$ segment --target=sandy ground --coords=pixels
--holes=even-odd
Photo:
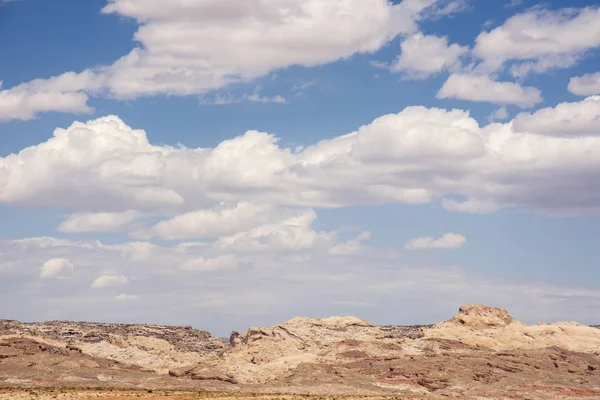
[[[126,390],[106,390],[51,388],[45,389],[0,389],[0,400],[80,400],[89,399],[118,400],[132,399],[143,400],[196,400],[200,399],[221,400],[403,400],[403,397],[389,397],[341,396],[330,395],[324,396],[290,395],[280,394],[270,395],[251,393],[194,392],[166,391],[156,391],[140,390],[136,391]],[[427,400],[436,399],[427,396]],[[419,399],[410,396],[411,400]]]

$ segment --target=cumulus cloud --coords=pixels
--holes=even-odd
[[[403,72],[408,78],[417,79],[423,79],[447,69],[452,69],[460,66],[460,58],[468,52],[468,48],[457,44],[448,44],[448,37],[440,37],[433,35],[425,35],[419,32],[404,40],[401,44],[401,53],[397,60],[390,67],[391,72]]]
[[[600,96],[592,96],[578,102],[564,102],[559,104],[555,107],[549,107],[538,110],[532,114],[523,113],[518,115],[514,120],[513,127],[516,132],[534,132],[545,135],[568,136],[576,137],[587,136],[600,136]]]
[[[243,253],[256,252],[279,251],[292,251],[308,249],[318,246],[322,247],[334,244],[336,238],[335,233],[329,232],[317,232],[312,229],[312,225],[317,217],[315,210],[310,210],[302,212],[295,216],[270,224],[263,225],[248,231],[236,233],[235,235],[220,237],[215,243],[215,247],[220,251],[230,251]]]
[[[0,90],[0,121],[14,119],[28,120],[34,118],[37,113],[52,111],[74,113],[89,113],[94,110],[87,105],[88,94],[96,94],[104,84],[104,78],[91,70],[86,70],[80,73],[68,72],[58,76],[47,79],[38,79],[25,83],[20,84],[8,89]],[[0,89],[2,89],[2,82],[0,82]]]
[[[443,249],[454,249],[462,247],[466,242],[466,238],[460,234],[452,233],[448,233],[437,239],[433,237],[422,237],[413,239],[406,243],[405,248],[409,250]]]
[[[328,250],[328,254],[333,255],[345,255],[356,254],[360,252],[364,247],[363,242],[371,238],[371,232],[363,232],[359,234],[359,235],[352,239],[342,243],[340,243],[332,247]]]
[[[160,257],[160,253],[159,255],[158,252],[159,247],[151,243],[147,242],[138,241],[136,242],[130,242],[122,244],[113,245],[105,248],[120,253],[122,258],[133,261],[146,261],[152,258]]]
[[[58,231],[68,233],[95,232],[115,232],[123,229],[140,216],[139,212],[135,210],[128,210],[128,211],[112,213],[108,212],[98,213],[80,213],[69,215],[66,221],[62,222],[58,227]]]
[[[488,75],[458,74],[452,74],[446,81],[437,94],[436,98],[446,99],[450,98],[466,100],[478,102],[488,102],[496,104],[513,104],[523,108],[529,108],[542,101],[541,93],[539,89],[532,87],[522,87],[518,83],[510,82],[500,82],[492,80]]]
[[[444,199],[459,199],[466,204],[494,204],[494,208],[517,206],[548,212],[596,212],[599,206],[593,199],[600,195],[590,183],[599,178],[600,137],[574,136],[569,124],[557,124],[551,138],[544,129],[515,132],[512,122],[480,126],[466,111],[419,107],[409,107],[398,113],[385,115],[353,132],[295,150],[279,146],[273,134],[251,131],[210,148],[176,148],[151,144],[142,130],[133,129],[113,115],[84,123],[78,122],[65,129],[57,129],[49,140],[0,159],[0,203],[20,207],[65,207],[75,214],[120,213],[135,210],[148,216],[174,216],[150,228],[134,229],[137,237],[190,238],[212,235],[232,235],[263,223],[267,211],[251,210],[258,204],[286,213],[321,207],[340,207],[359,204],[402,203],[421,204]],[[576,106],[560,108],[562,120],[586,121]],[[540,181],[539,176],[550,176],[556,179]]]
[[[572,93],[577,95],[584,96],[600,94],[600,72],[582,75],[578,77],[572,77],[569,82],[568,86],[568,90]]]
[[[133,37],[140,45],[110,65],[99,67],[79,73],[69,72],[54,78],[26,83],[0,92],[0,119],[32,119],[37,112],[55,111],[72,112],[86,112],[91,109],[86,104],[89,94],[102,94],[121,99],[129,99],[160,94],[181,95],[202,94],[238,82],[247,82],[276,70],[294,65],[310,67],[337,61],[359,53],[373,53],[399,35],[415,32],[424,11],[431,9],[430,16],[435,14],[437,0],[406,0],[397,5],[385,0],[351,0],[341,2],[337,0],[285,0],[247,1],[242,5],[236,0],[205,0],[193,2],[178,0],[167,2],[156,0],[110,0],[101,12],[132,18],[140,25]],[[268,97],[252,94],[243,100],[258,102],[286,102],[282,96]],[[456,11],[456,7],[449,5],[444,14]]]
[[[514,76],[522,77],[532,72],[545,72],[554,68],[565,68],[574,65],[587,50],[600,46],[600,10],[597,6],[578,9],[572,8],[549,10],[539,7],[533,7],[524,12],[511,17],[502,25],[488,32],[482,32],[477,38],[473,53],[477,57],[483,60],[487,68],[497,69],[507,62],[516,62],[511,70]]]
[[[40,279],[59,279],[69,277],[73,272],[74,267],[72,263],[67,259],[63,258],[54,258],[47,261],[42,265],[40,273]]]
[[[137,231],[134,236],[144,238],[157,237],[170,240],[190,238],[209,238],[233,234],[242,230],[246,230],[276,219],[282,214],[293,212],[290,210],[286,210],[275,207],[267,203],[260,204],[244,201],[230,206],[222,204],[207,210],[201,210],[182,214],[167,220],[161,221],[152,228],[145,231]]]
[[[515,64],[510,67],[510,72],[513,77],[522,79],[533,73],[541,74],[553,69],[562,69],[569,68],[577,64],[580,61],[581,55],[566,54],[564,55],[551,55],[540,58],[533,62],[523,62]]]
[[[129,284],[129,279],[122,275],[103,275],[96,278],[93,282],[90,287],[94,289],[101,289],[121,286]]]
[[[132,233],[134,237],[146,239],[156,237],[169,240],[198,238],[213,238],[223,236],[232,235],[241,231],[244,232],[270,223],[274,223],[303,214],[305,210],[277,206],[272,204],[243,201],[234,204],[226,204],[222,203],[210,209],[194,211],[176,216],[158,223],[152,228],[139,230]]]
[[[33,119],[37,113],[53,111],[71,113],[89,113],[94,110],[87,105],[88,95],[82,92],[63,92],[59,90],[41,91],[32,90],[27,84],[23,86],[17,86],[7,90],[0,90],[0,121],[15,119],[28,120]],[[0,89],[3,84],[0,80]]]

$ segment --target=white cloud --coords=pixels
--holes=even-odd
[[[248,102],[259,103],[270,103],[287,104],[286,98],[280,95],[270,96],[262,96],[256,92],[252,94],[245,94],[241,96],[237,96],[232,94],[223,94],[217,93],[213,96],[203,97],[200,100],[200,104],[205,105],[224,105],[240,103],[248,101]]]
[[[232,206],[220,205],[208,210],[201,210],[182,214],[168,220],[162,221],[149,230],[136,232],[134,236],[144,238],[157,237],[170,240],[189,238],[207,238],[233,234],[240,231],[244,231],[273,220],[283,213],[289,213],[290,210],[278,209],[268,204],[259,204],[248,202],[240,202]]]
[[[54,249],[66,247],[89,248],[93,247],[89,243],[76,241],[72,241],[67,239],[62,239],[51,237],[31,237],[33,238],[17,239],[12,242],[18,244],[24,248],[25,250],[31,247],[35,248],[50,249]]]
[[[151,146],[146,139],[145,132],[133,130],[117,118],[108,117],[95,120],[92,125],[75,122],[68,130],[57,129],[50,140],[37,146],[26,148],[17,155],[10,155],[0,160],[0,201],[23,201],[23,204],[30,203],[47,204],[57,202],[63,205],[73,204],[78,211],[82,201],[88,204],[90,209],[99,208],[105,210],[108,205],[107,198],[112,200],[112,206],[120,207],[128,201],[136,203],[137,209],[143,209],[145,205],[151,208],[159,204],[167,206],[180,204],[183,200],[174,190],[159,188],[154,180],[163,167],[159,152],[169,153],[170,149]],[[124,186],[137,186],[125,194],[118,188]],[[68,173],[70,179],[57,179],[57,174]],[[45,193],[44,198],[36,199],[38,193]],[[99,197],[99,191],[109,195]],[[27,185],[38,185],[37,189]],[[71,175],[78,170],[78,175]]]
[[[466,242],[466,238],[460,234],[452,233],[445,233],[442,237],[438,238],[428,237],[422,237],[413,239],[406,243],[405,248],[409,250],[441,249],[454,249],[463,247]]]
[[[61,232],[70,233],[93,232],[115,232],[124,229],[136,219],[140,217],[140,212],[133,210],[113,213],[110,212],[94,213],[80,213],[69,215],[66,221],[62,222],[57,229]]]
[[[468,113],[460,110],[447,111],[438,109],[428,109],[424,107],[410,107],[398,114],[390,114],[378,118],[370,124],[362,126],[355,133],[338,138],[341,140],[324,141],[318,144],[316,149],[326,156],[337,155],[329,153],[333,144],[341,150],[349,145],[349,154],[354,158],[366,164],[379,165],[387,163],[392,164],[397,163],[411,165],[418,157],[429,162],[432,158],[439,157],[439,162],[443,163],[450,160],[469,159],[481,156],[484,150],[481,138],[474,134],[478,128],[476,122],[469,117]],[[310,158],[315,149],[307,148],[305,152]],[[431,118],[426,121],[421,118]],[[444,129],[437,129],[442,125]],[[310,159],[306,161],[312,163]]]
[[[115,300],[120,301],[134,301],[139,299],[139,296],[136,295],[126,294],[123,293],[116,296],[115,295]]]
[[[440,18],[451,14],[465,11],[469,9],[470,7],[468,0],[446,0],[442,1],[438,1],[434,3],[424,11],[424,17],[435,20]]]
[[[218,239],[215,243],[215,247],[220,251],[227,251],[239,253],[256,252],[285,251],[290,251],[310,249],[316,246],[325,247],[334,243],[335,235],[329,232],[316,232],[311,227],[317,216],[315,210],[310,210],[302,212],[295,216],[271,224],[263,225],[246,232],[241,232],[231,236],[225,236]]]
[[[577,95],[584,96],[600,94],[600,72],[582,75],[578,77],[572,77],[569,82],[568,86],[568,90],[572,93]]]
[[[48,79],[38,79],[18,85],[6,90],[0,90],[0,120],[20,119],[27,120],[34,118],[37,113],[53,111],[72,113],[89,113],[94,110],[87,105],[88,95],[96,93],[104,84],[103,77],[89,70],[77,74],[70,72]],[[3,85],[0,80],[0,89]]]
[[[524,0],[512,0],[503,6],[505,7],[503,8],[509,8],[516,7],[522,5]]]
[[[579,57],[587,50],[600,46],[600,9],[596,7],[589,7],[580,9],[568,8],[556,10],[549,10],[539,7],[529,8],[526,12],[511,17],[502,25],[488,32],[483,32],[477,37],[475,46],[473,50],[474,55],[482,59],[487,68],[496,69],[509,61],[524,62],[513,67],[512,72],[514,76],[524,76],[531,72],[544,72],[553,68],[565,68],[574,65]]]
[[[287,101],[283,96],[279,95],[274,96],[270,97],[266,96],[259,96],[261,95],[254,93],[256,94],[248,95],[247,98],[250,102],[265,103],[274,103],[285,104],[288,102]]]
[[[573,285],[566,281],[551,285],[541,281],[528,283],[476,276],[462,269],[446,265],[426,266],[409,262],[412,252],[382,254],[379,248],[357,253],[329,255],[327,251],[331,246],[315,246],[288,253],[276,250],[236,256],[239,262],[238,269],[193,276],[177,269],[187,261],[198,259],[209,260],[232,253],[218,252],[211,246],[189,243],[185,246],[155,247],[151,258],[136,260],[122,257],[129,244],[105,245],[96,241],[80,242],[51,238],[29,238],[17,241],[0,240],[0,251],[4,262],[19,263],[19,269],[2,272],[2,282],[6,284],[0,294],[0,313],[9,310],[15,315],[25,315],[32,320],[57,319],[87,319],[92,312],[95,320],[131,322],[132,317],[149,322],[182,325],[194,318],[207,322],[198,328],[224,332],[287,320],[295,315],[335,314],[340,309],[323,307],[339,301],[371,304],[378,309],[379,317],[372,315],[359,316],[368,319],[397,314],[400,310],[407,319],[397,323],[435,322],[453,314],[459,305],[475,301],[507,307],[520,318],[561,320],[565,318],[591,322],[596,315],[600,300],[597,288]],[[77,265],[77,273],[58,293],[55,286],[34,284],[42,261],[52,258],[58,252]],[[137,286],[135,308],[124,307],[122,302],[134,295],[117,287],[112,290],[84,290],[91,280],[101,275],[107,264],[144,283]],[[424,306],[417,311],[408,306],[416,301]],[[119,294],[123,301],[116,301]]]
[[[447,80],[439,91],[436,97],[443,99],[452,98],[480,102],[488,102],[496,104],[513,104],[523,108],[529,108],[542,101],[541,93],[537,88],[531,87],[523,87],[516,83],[510,82],[500,82],[492,80],[488,75],[453,74]]]
[[[159,247],[155,245],[148,242],[129,242],[124,244],[118,245],[113,245],[107,248],[113,250],[118,251],[122,257],[132,261],[145,261],[149,260],[153,257],[157,257],[159,254],[158,254]]]
[[[354,238],[345,242],[336,245],[332,247],[328,250],[328,254],[333,255],[347,255],[356,254],[360,252],[364,247],[362,243],[367,240],[371,237],[371,232],[363,232]]]
[[[531,62],[522,62],[517,64],[513,64],[510,68],[511,75],[516,78],[525,78],[533,72],[540,74],[553,69],[563,69],[571,67],[577,64],[581,58],[580,55],[574,54],[562,54],[560,55],[550,55],[541,57],[535,61]]]
[[[442,199],[442,206],[445,210],[455,212],[471,213],[476,214],[486,214],[491,213],[497,211],[500,207],[500,205],[491,200],[487,199],[469,199],[462,202],[450,199]]]
[[[72,263],[68,259],[62,258],[54,258],[47,261],[42,265],[40,273],[40,279],[58,279],[65,278],[72,275],[74,267]]]
[[[489,116],[489,120],[490,122],[494,121],[498,121],[507,119],[509,116],[508,112],[506,108],[507,107],[501,107],[496,110]]]
[[[135,233],[139,237],[151,236],[179,238],[209,235],[233,236],[243,230],[257,227],[251,215],[236,214],[239,226],[225,215],[240,204],[264,205],[280,211],[301,207],[300,213],[312,208],[368,204],[395,203],[421,204],[448,198],[461,198],[469,204],[494,204],[495,208],[515,206],[549,212],[585,213],[597,210],[597,186],[590,184],[599,178],[600,137],[573,137],[568,125],[558,124],[553,136],[531,130],[524,133],[514,132],[512,121],[481,126],[464,111],[410,106],[397,114],[385,115],[351,133],[325,140],[298,150],[279,146],[273,134],[251,131],[210,148],[189,149],[182,147],[157,146],[148,142],[144,131],[132,129],[114,115],[56,130],[48,141],[0,159],[0,203],[18,207],[64,207],[75,213],[118,213],[135,210],[147,216],[176,216],[155,227]],[[579,109],[570,106],[560,119],[580,121]],[[257,211],[256,224],[272,224],[273,220],[263,220]],[[206,228],[195,224],[196,219],[207,222]],[[540,181],[539,176],[550,176],[556,179]]]
[[[396,304],[405,304],[406,300],[423,301],[428,311],[446,307],[453,309],[465,302],[477,301],[502,305],[517,310],[526,310],[533,319],[541,319],[540,311],[549,319],[590,319],[600,302],[597,290],[569,285],[566,281],[559,286],[541,282],[528,284],[473,276],[463,270],[447,266],[429,267],[407,263],[408,254],[390,253],[377,248],[358,253],[329,255],[327,251],[331,246],[315,246],[288,253],[277,249],[236,256],[244,268],[203,275],[201,279],[190,279],[190,275],[177,269],[187,261],[202,258],[206,260],[229,254],[204,243],[190,243],[165,247],[155,246],[151,258],[135,260],[124,258],[126,248],[141,247],[137,244],[105,245],[97,241],[78,242],[52,238],[30,238],[17,241],[0,241],[0,251],[6,261],[20,263],[18,270],[8,273],[23,276],[0,292],[0,308],[10,297],[12,313],[26,313],[30,319],[82,319],[92,311],[98,320],[131,321],[132,310],[114,299],[115,294],[124,292],[81,290],[109,264],[144,283],[136,288],[140,307],[135,310],[136,318],[158,323],[181,324],[193,317],[213,322],[215,316],[231,315],[214,323],[209,322],[200,328],[226,331],[237,328],[264,324],[263,318],[273,321],[283,321],[294,315],[312,315],[323,312],[323,306],[340,300],[370,303],[387,313],[398,312]],[[78,273],[58,296],[49,284],[31,287],[22,284],[30,269],[34,279],[39,267],[38,259],[46,260],[56,253],[64,254],[78,266]],[[408,323],[439,320],[439,316],[411,314],[408,307]],[[11,282],[12,277],[3,271],[3,281]],[[312,296],[305,296],[308,289]]]
[[[140,45],[110,65],[84,71],[79,74],[71,72],[45,80],[37,80],[0,92],[0,119],[32,119],[37,112],[55,111],[74,112],[88,112],[87,94],[102,94],[121,99],[126,99],[163,94],[178,95],[202,94],[238,82],[247,82],[276,70],[295,65],[310,67],[331,63],[358,53],[373,53],[400,34],[414,33],[423,11],[435,4],[437,0],[406,0],[397,5],[385,0],[249,0],[242,5],[234,0],[171,1],[167,3],[161,0],[110,0],[102,11],[107,14],[114,14],[135,19],[140,25],[133,37]],[[247,101],[264,102],[286,102],[282,96],[268,97],[252,94],[247,97]],[[454,12],[451,6],[446,13]]]
[[[391,72],[404,72],[407,77],[415,79],[423,79],[447,69],[452,69],[460,66],[459,58],[468,52],[468,48],[457,44],[448,45],[448,37],[440,37],[433,35],[424,35],[419,32],[404,40],[401,44],[401,53],[397,60],[390,67]]]
[[[114,287],[121,286],[129,284],[128,278],[122,275],[103,275],[96,278],[93,282],[90,287],[94,289],[101,289]]]
[[[591,96],[579,102],[566,102],[558,104],[556,107],[550,107],[541,109],[532,114],[523,113],[518,115],[515,119],[513,125],[515,132],[533,132],[546,135],[567,136],[579,137],[580,136],[600,136],[600,96]]]
[[[179,269],[183,271],[198,272],[228,271],[238,269],[238,260],[236,256],[231,254],[223,255],[210,259],[202,258],[202,257],[189,260],[181,265]]]
[[[0,121],[15,119],[28,120],[33,119],[38,112],[45,112],[54,111],[70,113],[89,113],[94,110],[87,106],[88,95],[81,92],[63,92],[55,90],[51,91],[33,91],[26,87],[19,86],[6,90],[0,90]],[[0,80],[0,89],[3,83]]]
[[[298,96],[302,95],[305,91],[314,86],[318,84],[320,82],[316,79],[311,80],[303,81],[302,81],[293,85],[291,89],[291,90],[294,95],[294,96]]]

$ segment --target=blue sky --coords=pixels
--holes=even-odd
[[[157,0],[108,0],[48,2],[37,0],[12,0],[0,5],[0,75],[0,288],[0,316],[25,320],[63,318],[189,324],[222,333],[254,324],[270,324],[298,315],[352,314],[378,323],[421,323],[449,317],[461,303],[480,302],[502,306],[526,321],[569,319],[598,323],[600,272],[598,267],[600,134],[600,43],[600,12],[595,1],[562,2],[449,0],[347,1],[274,0],[259,2],[176,1],[169,7]]]

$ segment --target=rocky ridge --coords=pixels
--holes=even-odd
[[[175,368],[199,362],[207,355],[222,350],[224,346],[221,340],[204,331],[194,329],[190,327],[179,327],[144,324],[123,324],[57,321],[33,323],[22,323],[10,320],[0,321],[0,339],[25,338],[60,348],[74,349],[88,355],[129,364],[149,369],[161,374],[167,374],[170,368]]]
[[[34,323],[23,323],[12,320],[0,320],[0,335],[6,335],[17,334],[43,337],[54,341],[71,342],[96,343],[108,341],[115,337],[139,336],[150,337],[167,341],[172,344],[175,350],[184,352],[191,351],[203,354],[218,350],[223,347],[220,339],[214,337],[208,332],[195,329],[189,326],[184,327],[143,324],[127,324],[60,321],[53,321]]]
[[[399,393],[405,396],[470,396],[474,398],[600,398],[600,330],[571,322],[550,324],[526,325],[512,318],[506,310],[476,304],[461,307],[457,315],[449,320],[430,326],[377,326],[354,317],[335,317],[320,319],[298,318],[269,327],[253,327],[242,333],[233,332],[227,344],[206,332],[187,327],[164,327],[152,325],[130,325],[59,322],[21,324],[15,321],[0,321],[0,385],[36,385],[52,376],[56,385],[68,385],[82,381],[115,385],[134,384],[139,386],[223,388],[234,390],[270,391],[302,393],[381,394]],[[39,354],[54,367],[48,368],[43,362],[27,367],[35,358]]]
[[[450,320],[436,324],[432,328],[424,330],[424,337],[429,338],[436,338],[460,341],[472,345],[484,346],[496,350],[533,349],[540,349],[555,346],[571,351],[590,353],[600,352],[600,330],[594,327],[584,325],[574,322],[540,323],[536,325],[527,325],[511,317],[505,309],[491,308],[476,304],[461,307],[458,314]]]

